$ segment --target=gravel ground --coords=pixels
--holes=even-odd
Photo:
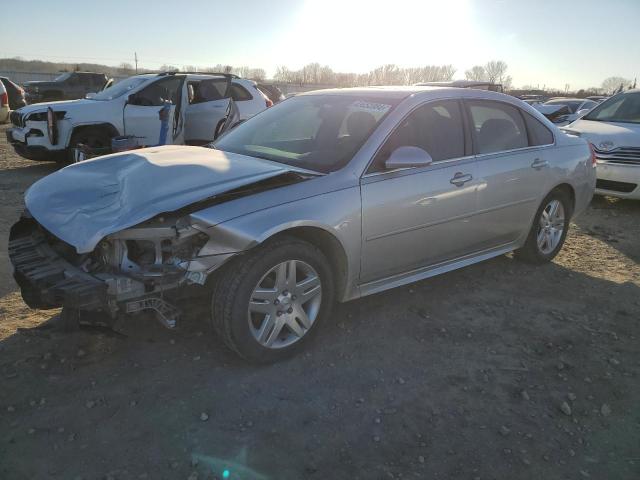
[[[32,311],[23,304],[12,278],[5,248],[9,229],[20,213],[24,189],[55,169],[55,165],[21,160],[6,144],[0,127],[0,163],[0,479],[207,479],[373,479],[406,478],[453,479],[640,479],[640,358],[638,344],[640,333],[640,203],[600,198],[573,225],[564,249],[552,264],[535,268],[507,256],[338,307],[306,353],[277,365],[258,367],[245,364],[224,348],[206,324],[206,308],[197,302],[189,305],[186,317],[177,331],[167,331],[147,315],[132,318],[122,333],[90,328],[67,334],[29,329],[55,316],[58,311]]]

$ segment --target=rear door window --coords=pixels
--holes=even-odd
[[[251,100],[253,97],[245,88],[240,85],[233,83],[231,87],[231,96],[234,101],[244,101]]]
[[[521,110],[521,111],[526,123],[529,135],[529,146],[539,146],[553,144],[554,142],[554,137],[550,130],[541,122],[528,113]]]
[[[206,80],[191,83],[194,91],[193,96],[193,101],[190,103],[201,103],[219,100],[225,98],[227,84],[227,80],[224,78],[215,78],[217,79]]]
[[[467,101],[472,130],[475,140],[475,149],[477,154],[486,154],[528,147],[529,143],[524,121],[517,108],[502,102],[479,100]]]

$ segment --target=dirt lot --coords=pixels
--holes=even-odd
[[[148,316],[132,319],[124,335],[89,328],[68,334],[28,330],[58,313],[31,311],[23,304],[11,277],[6,248],[9,226],[19,217],[24,189],[56,167],[22,160],[7,147],[0,127],[0,386],[0,479],[251,479],[381,479],[398,478],[461,479],[640,479],[640,241],[640,203],[596,198],[588,212],[576,220],[564,249],[553,264],[537,268],[504,257],[402,288],[340,306],[307,353],[280,364],[259,368],[245,364],[223,348],[205,323],[206,309],[195,304],[177,331],[167,331]]]

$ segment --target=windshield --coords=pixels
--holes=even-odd
[[[213,147],[224,151],[262,158],[302,168],[326,173],[339,169],[347,163],[386,115],[398,102],[393,99],[370,98],[352,95],[310,95],[306,96],[293,97],[267,110],[230,131],[214,143]]]
[[[70,77],[71,75],[71,73],[70,72],[66,72],[56,77],[54,81],[59,81],[57,82],[63,81]]]
[[[140,85],[148,81],[149,77],[141,77],[137,76],[135,77],[131,77],[115,84],[100,92],[93,96],[91,100],[112,100],[121,96],[129,92]]]
[[[640,92],[626,93],[617,95],[605,101],[596,107],[582,118],[586,120],[627,123],[632,123],[636,124],[640,123]]]

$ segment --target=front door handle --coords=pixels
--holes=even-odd
[[[539,159],[541,158],[536,158],[531,165],[531,167],[537,170],[539,170],[549,165],[548,161],[544,160]]]
[[[473,178],[471,174],[465,174],[462,172],[457,172],[454,176],[454,177],[450,179],[450,183],[458,187],[462,186],[466,183],[472,180]]]

